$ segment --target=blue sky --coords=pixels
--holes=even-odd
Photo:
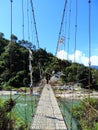
[[[58,38],[60,27],[62,16],[65,0],[33,0],[35,15],[36,23],[39,39],[39,43],[41,48],[46,48],[47,51],[53,53],[55,55]],[[76,54],[76,61],[82,63],[86,65],[88,64],[88,0],[77,0],[78,1],[77,30]],[[91,60],[92,64],[97,65],[98,65],[98,35],[97,37],[98,31],[98,13],[97,15],[98,9],[98,0],[91,0]],[[10,0],[4,0],[0,1],[0,32],[4,32],[5,38],[10,38]],[[23,39],[22,29],[22,0],[13,0],[13,33],[17,36],[19,40]],[[69,52],[69,56],[70,60],[73,60],[75,41],[75,4],[76,0],[73,0],[72,1],[71,8],[70,27],[70,31]],[[65,13],[65,17],[61,35],[65,37],[66,37],[65,44],[65,49],[63,44],[62,44],[58,53],[58,57],[64,59],[66,59],[67,55],[68,32],[68,28],[69,22],[68,23],[69,15],[69,6],[70,0],[68,0],[67,7]],[[30,4],[30,0],[24,0],[24,32],[25,34],[24,39],[28,41],[28,30],[27,9],[27,1],[29,2],[28,7],[29,5],[29,18],[33,18],[32,17],[31,8]],[[29,20],[30,40],[33,44],[36,44],[36,40],[34,26],[30,22],[34,22],[30,19]]]

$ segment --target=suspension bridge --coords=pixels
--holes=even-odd
[[[62,130],[67,130],[67,128],[66,124],[65,124],[60,110],[56,100],[55,96],[51,87],[49,84],[46,84],[44,88],[43,89],[39,102],[37,108],[36,114],[35,114],[33,122],[31,126],[31,130],[39,129],[46,130],[44,129],[53,130],[57,130],[55,129]]]
[[[47,79],[47,84],[45,80],[43,87],[40,98],[38,102],[36,110],[31,120],[32,120],[30,126],[25,128],[27,130],[27,129],[32,130],[74,130],[73,125],[72,116],[72,112],[71,114],[72,107],[69,114],[70,125],[68,126],[65,118],[67,118],[65,114],[64,116],[59,106],[58,101],[53,90],[51,85],[49,83],[49,79]],[[71,12],[72,0],[65,0],[63,12],[61,22],[60,29],[58,37],[56,49],[55,56],[58,56],[59,51],[62,50],[62,46],[65,50],[65,44],[67,38],[67,54],[66,59],[69,60],[69,50],[70,34],[70,30]],[[90,4],[91,6],[91,0],[88,0],[88,23],[89,28],[88,30],[89,48],[89,67],[88,65],[89,70],[88,85],[89,90],[88,95],[88,100],[87,105],[88,103],[88,109],[91,108],[94,112],[98,114],[98,111],[91,106],[90,103],[90,77],[91,79],[90,71],[91,63],[90,59],[91,55],[91,39],[90,18],[91,15],[90,14],[91,9]],[[27,49],[29,53],[29,58],[28,56],[29,62],[30,81],[30,93],[31,97],[34,93],[33,88],[34,85],[33,82],[33,67],[32,69],[33,57],[31,45],[25,48]],[[33,0],[30,0],[30,7],[32,14],[33,22],[31,19],[31,24],[34,24],[34,29],[36,37],[36,45],[35,50],[40,48],[40,44],[39,40],[37,27],[35,14],[34,9]],[[75,7],[76,14],[75,12],[75,17],[74,44],[74,62],[75,64],[76,57],[76,53],[75,55],[77,44],[77,23],[78,19],[77,15],[78,11],[78,1],[77,0],[75,1],[76,9]],[[65,22],[65,17],[67,5],[69,2],[69,10],[68,29],[68,36],[64,36],[62,35],[63,29],[66,24],[67,27],[67,22]],[[25,38],[25,25],[24,16],[25,18],[24,11],[24,0],[22,0],[22,28],[23,42]],[[30,30],[29,6],[28,6],[29,1],[27,0],[27,10],[28,34],[28,40],[29,42],[31,38],[30,35]],[[10,0],[10,12],[11,16],[10,23],[11,21],[11,26],[10,31],[11,29],[11,36],[13,33],[13,14],[12,16],[13,8],[13,0]],[[12,70],[12,57],[11,55],[10,58],[10,73]],[[41,71],[41,66],[40,62],[38,63],[39,67],[40,78],[42,78]],[[73,108],[74,92],[74,88],[72,91],[73,94],[71,100],[72,106]],[[27,123],[27,117],[28,113],[25,108],[25,123]],[[12,89],[11,87],[10,97],[12,100]],[[27,105],[26,97],[26,93],[25,96],[25,104]],[[10,44],[12,44],[12,37],[10,40]],[[88,119],[90,115],[90,114],[88,111]],[[10,102],[10,105],[12,105],[12,102]],[[43,77],[44,79],[48,77]],[[24,81],[24,87],[25,85],[26,86],[25,83]],[[32,107],[32,112],[33,110],[33,105]],[[10,117],[12,116],[10,112]],[[25,88],[25,92],[26,91],[26,87]],[[10,121],[10,125],[11,127],[11,123]],[[52,74],[48,75],[51,76],[51,75]],[[75,72],[75,67],[74,70]],[[12,55],[12,51],[11,54]]]

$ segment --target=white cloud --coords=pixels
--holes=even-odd
[[[76,61],[75,62],[83,64],[86,66],[88,66],[89,60],[90,59],[86,56],[85,55],[82,51],[78,50],[77,51],[76,49],[75,54],[70,54],[68,55],[68,59],[72,61],[72,62]],[[67,59],[67,52],[64,51],[64,50],[60,50],[62,51],[57,52],[57,57],[61,59]],[[90,57],[91,65],[98,65],[98,56],[92,56]]]
[[[92,65],[98,65],[98,56],[93,56],[92,55],[91,60]]]
[[[58,50],[56,57],[59,57],[57,58],[64,60],[62,59],[67,59],[67,52],[63,51],[65,50],[60,50],[59,52]]]

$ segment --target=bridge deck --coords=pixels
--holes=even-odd
[[[42,94],[39,101],[36,113],[34,117],[34,119],[32,124],[30,130],[37,130],[35,129],[40,130],[67,130],[67,128],[65,124],[60,110],[57,102],[52,89],[50,85],[45,85],[45,87],[43,89]]]

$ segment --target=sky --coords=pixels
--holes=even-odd
[[[77,25],[76,46],[76,50],[75,47],[75,34],[76,14],[76,0],[67,0],[66,10],[65,11],[65,15],[62,28],[61,35],[65,39],[63,43],[59,45],[57,56],[58,58],[71,60],[85,65],[88,66],[89,48],[88,49],[89,44],[88,29],[89,31],[88,24],[88,0],[77,0]],[[38,34],[39,42],[40,47],[44,49],[44,48],[49,52],[53,53],[55,56],[60,29],[62,17],[64,6],[65,0],[33,0],[34,9],[36,24]],[[98,0],[91,0],[91,55],[90,59],[91,61],[91,65],[98,65],[98,35],[97,37],[98,31],[98,13],[97,15],[98,9]],[[24,5],[24,39],[26,40],[30,40],[33,44],[37,45],[36,39],[36,35],[34,27],[34,23],[31,9],[30,0],[25,0],[23,1]],[[10,39],[11,31],[11,17],[10,0],[0,0],[0,32],[4,33],[5,38]],[[23,23],[22,4],[22,0],[13,0],[12,25],[12,33],[17,36],[19,40],[23,40]],[[68,40],[69,42],[69,52],[68,49]],[[71,7],[70,9],[70,1],[72,1],[71,3]],[[69,24],[70,23],[70,33],[69,30]],[[71,8],[71,12],[70,16],[69,14]],[[27,13],[28,11],[28,15],[27,17]],[[69,22],[69,18],[70,18],[70,22]],[[29,20],[29,24],[28,26],[28,22]],[[75,60],[74,58],[75,55]]]

